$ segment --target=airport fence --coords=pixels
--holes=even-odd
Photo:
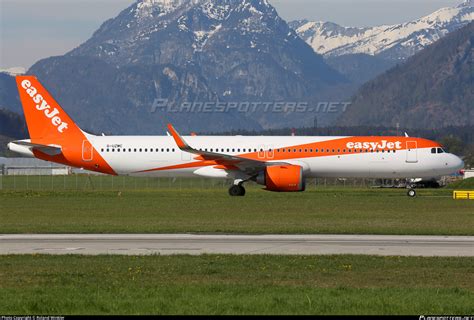
[[[232,184],[232,180],[216,179],[194,178],[162,178],[140,177],[131,177],[123,176],[119,177],[100,175],[84,175],[75,174],[71,175],[36,175],[32,176],[26,175],[0,175],[0,190],[9,191],[89,191],[113,191],[136,190],[150,190],[171,189],[175,190],[192,189],[226,189]],[[366,188],[380,185],[381,182],[373,179],[320,179],[307,179],[307,190],[322,188],[340,187],[351,188]],[[246,188],[259,188],[263,187],[251,182],[246,183]]]

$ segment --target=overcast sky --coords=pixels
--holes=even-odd
[[[134,0],[0,0],[0,69],[21,66],[27,68],[40,59],[55,55],[61,55],[72,49],[89,38],[96,29],[107,19],[114,17],[122,10],[134,2]],[[288,20],[304,19],[335,22],[345,26],[370,26],[406,22],[429,14],[442,7],[454,6],[462,2],[461,0],[270,0],[282,17]]]

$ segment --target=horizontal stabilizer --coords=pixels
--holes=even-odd
[[[11,142],[11,144],[16,145],[23,146],[28,148],[32,151],[38,151],[50,156],[54,156],[58,155],[62,153],[62,149],[60,146],[52,145],[46,145],[33,143],[26,141],[13,141],[15,142]],[[11,146],[9,143],[9,147],[11,150]]]

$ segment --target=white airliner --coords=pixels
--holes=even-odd
[[[406,137],[353,137],[301,137],[197,136],[181,137],[172,125],[168,125],[170,136],[94,136],[82,131],[64,111],[34,76],[17,76],[16,80],[28,128],[30,139],[8,143],[9,149],[20,154],[70,166],[112,175],[122,175],[168,177],[201,177],[234,179],[234,183],[229,190],[230,196],[241,196],[245,194],[244,183],[252,180],[264,186],[265,190],[280,192],[296,192],[305,190],[305,179],[312,177],[403,178],[429,178],[452,174],[463,168],[463,161],[455,155],[446,153],[438,143],[426,139]],[[409,190],[409,196],[416,196],[415,190]]]

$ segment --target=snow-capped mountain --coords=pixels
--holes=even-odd
[[[333,57],[351,54],[366,54],[392,60],[402,60],[411,56],[449,33],[462,27],[474,20],[474,0],[467,0],[456,7],[448,8],[443,8],[429,15],[407,23],[366,28],[350,27],[345,27],[329,22],[311,22],[306,20],[296,21],[289,23],[305,41],[318,53],[328,57]]]
[[[25,68],[21,67],[11,67],[13,68],[1,69],[0,68],[0,73],[5,73],[12,76],[20,75],[25,74],[26,70]]]
[[[289,116],[283,113],[247,114],[235,111],[216,113],[191,112],[174,112],[162,111],[153,113],[149,111],[156,98],[166,98],[173,109],[185,102],[219,102],[306,101],[311,104],[314,99],[331,99],[324,92],[336,93],[335,86],[347,84],[347,79],[325,63],[324,59],[313,51],[277,13],[267,0],[139,0],[123,11],[116,17],[103,23],[90,39],[64,56],[45,59],[34,65],[30,71],[38,75],[60,100],[66,101],[72,108],[71,115],[85,122],[95,130],[101,129],[116,133],[162,133],[167,121],[174,122],[177,127],[199,131],[220,131],[234,129],[258,129],[271,126],[305,125],[304,121],[314,118],[301,113]]]

